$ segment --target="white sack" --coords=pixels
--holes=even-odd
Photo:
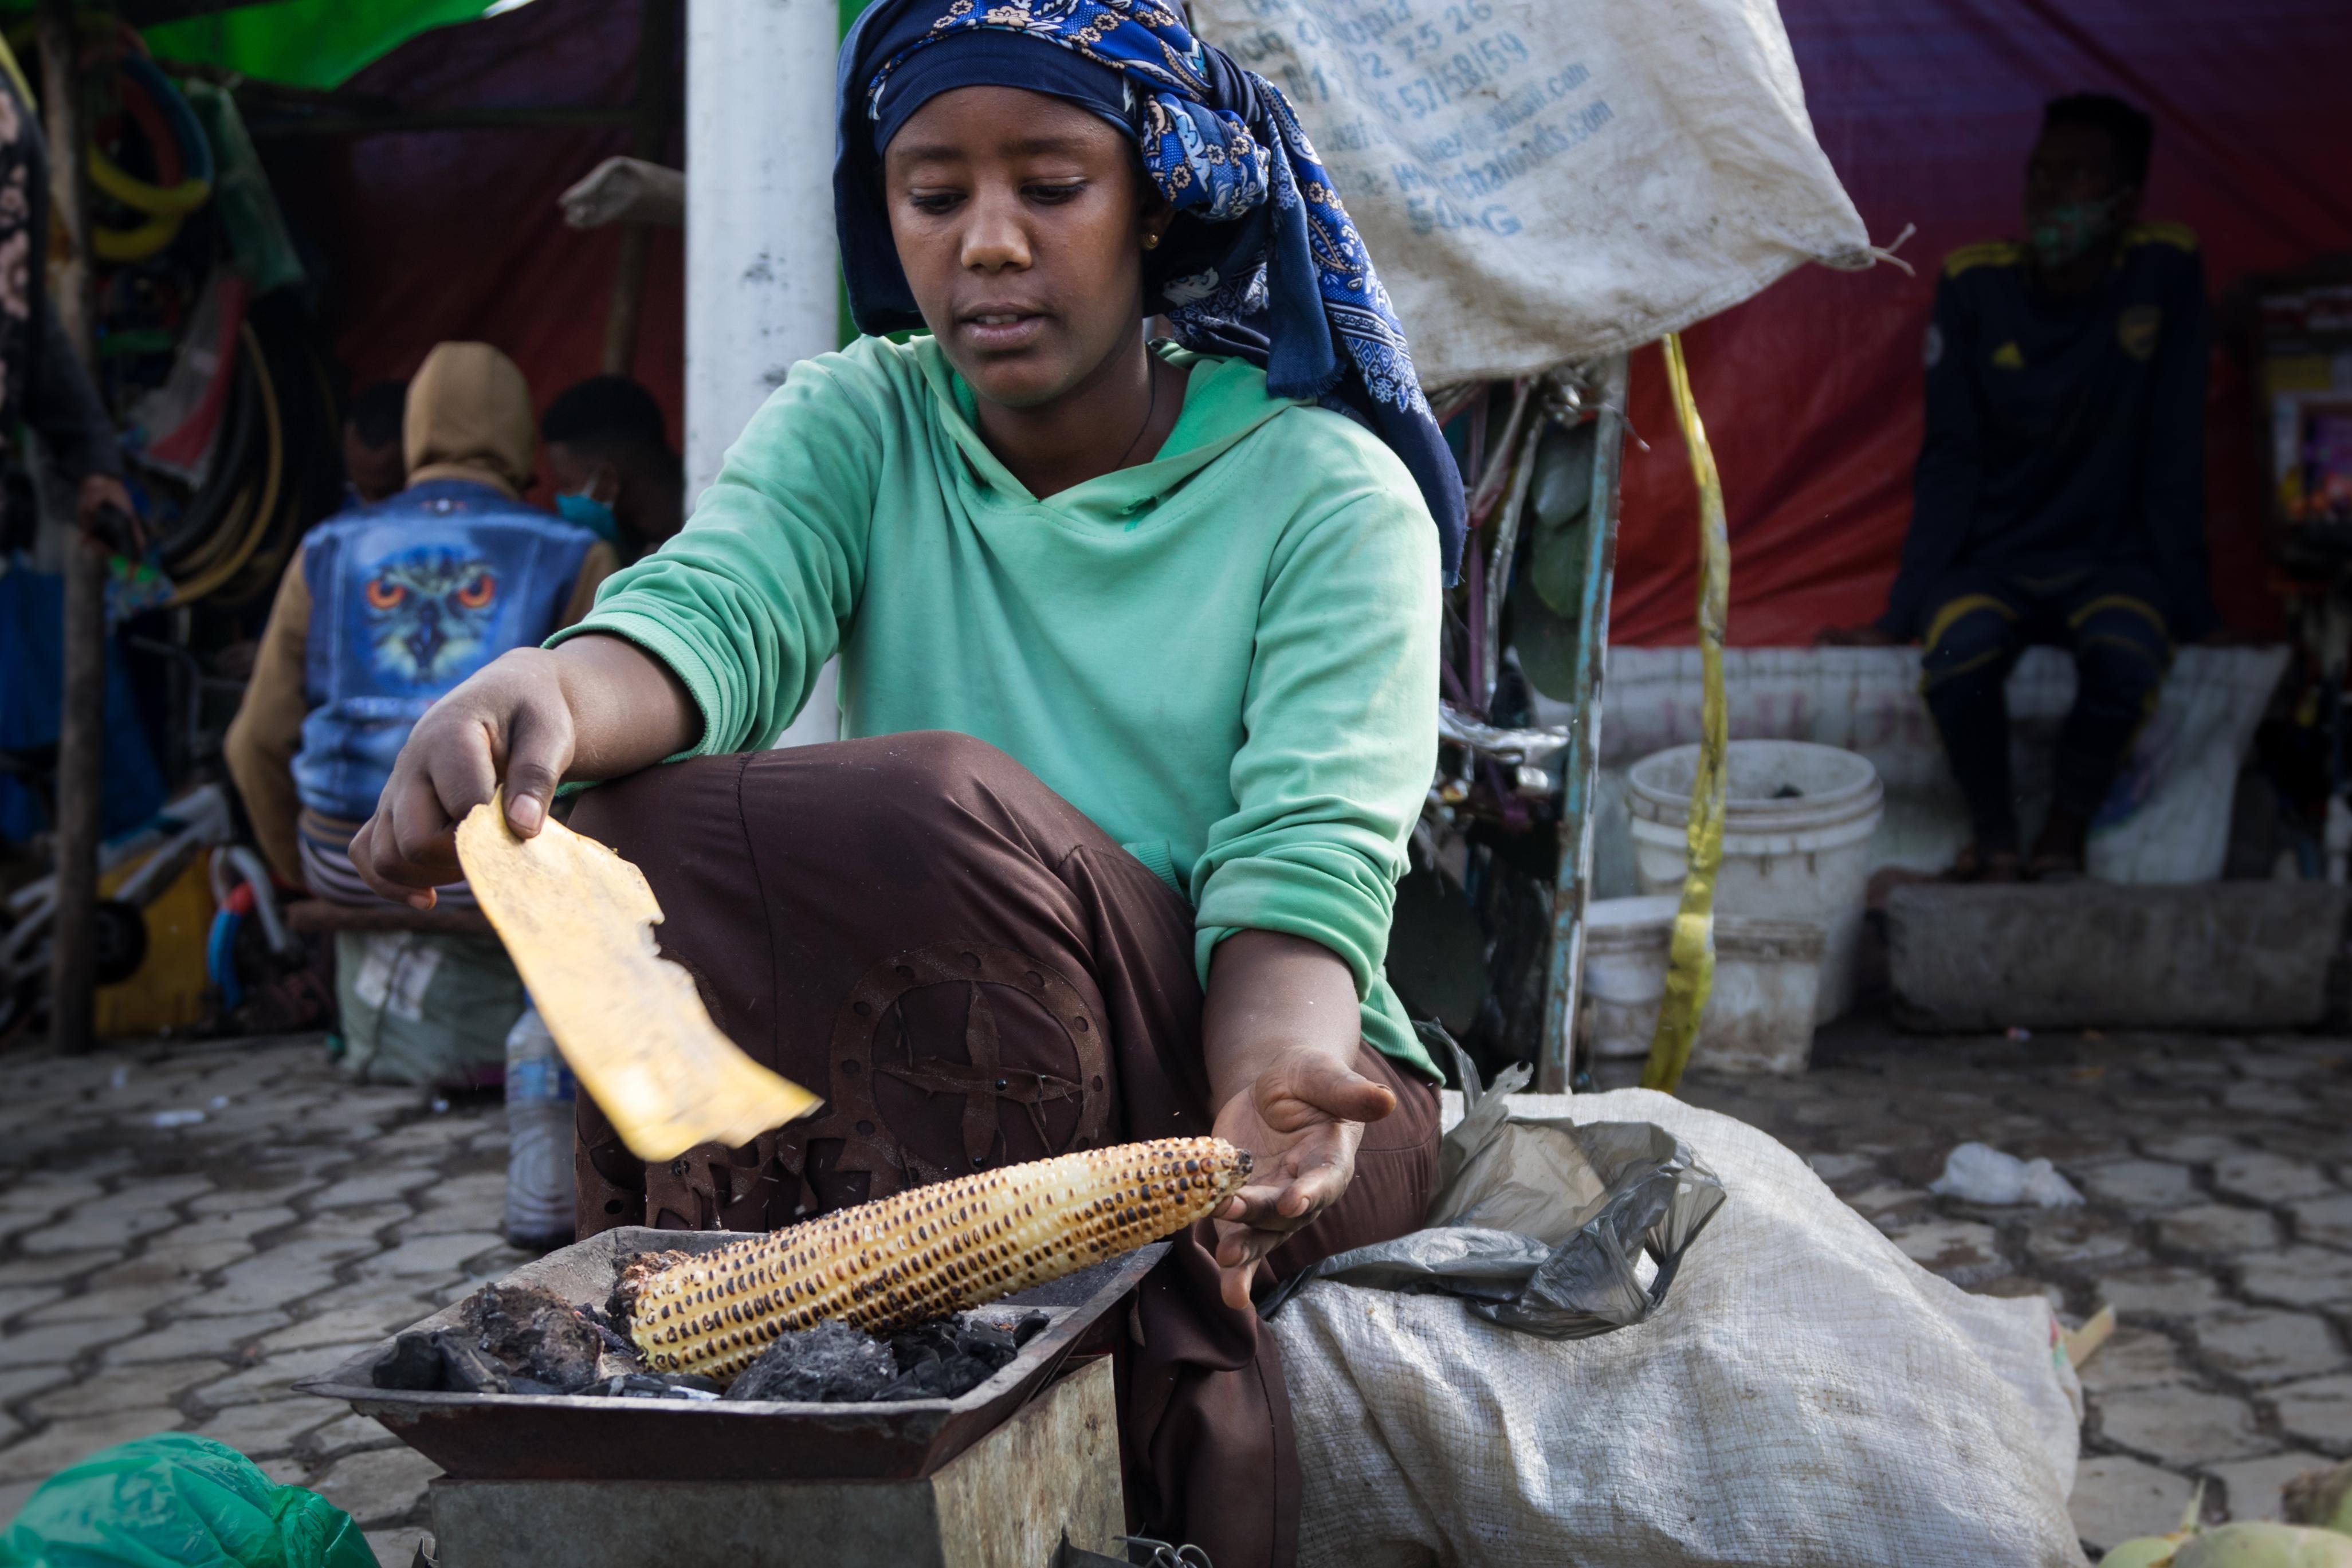
[[[1191,0],[1195,28],[1287,95],[1362,234],[1409,337],[1424,385],[1518,375],[1643,344],[1746,299],[1808,259],[1849,268],[1870,265],[1866,231],[1814,137],[1789,41],[1773,0]]]
[[[2076,1459],[2081,1394],[2047,1300],[1975,1297],[1925,1271],[1842,1201],[1791,1152],[1756,1128],[1652,1092],[1631,1090],[1586,1096],[1528,1096],[1521,1113],[1654,1123],[1679,1135],[1722,1179],[1730,1197],[1690,1249],[1660,1312],[1648,1322],[1583,1341],[1548,1342],[1483,1322],[1454,1301],[1315,1282],[1273,1320],[1293,1408],[1303,1475],[1300,1568],[2078,1568],[2084,1560],[2067,1506]]]

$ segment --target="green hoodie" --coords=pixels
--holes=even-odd
[[[1265,374],[1244,361],[1159,350],[1192,369],[1182,411],[1158,458],[1036,500],[978,435],[972,392],[927,337],[903,346],[871,338],[797,366],[747,427],[680,536],[605,582],[589,616],[551,641],[594,631],[625,636],[668,664],[698,703],[705,727],[692,756],[766,745],[799,712],[824,662],[839,652],[845,737],[944,728],[989,741],[1018,760],[1192,901],[1203,983],[1215,943],[1239,928],[1280,931],[1319,941],[1348,963],[1361,998],[1367,1042],[1435,1076],[1381,970],[1396,882],[1434,767],[1439,570],[1436,533],[1411,476],[1385,445],[1341,415],[1268,394]]]

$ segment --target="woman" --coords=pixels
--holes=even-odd
[[[1290,1560],[1297,1489],[1281,1372],[1248,1307],[1253,1283],[1418,1224],[1435,1164],[1435,1076],[1381,973],[1394,882],[1433,766],[1438,581],[1460,539],[1461,491],[1362,246],[1276,93],[1192,39],[1154,0],[977,11],[970,0],[880,0],[844,46],[837,219],[854,309],[866,331],[929,328],[904,346],[873,337],[798,366],[746,431],[683,533],[610,582],[591,615],[548,648],[506,657],[426,717],[352,852],[387,894],[422,904],[453,874],[449,825],[503,781],[517,831],[536,831],[559,779],[604,779],[571,820],[644,868],[665,910],[664,949],[697,972],[721,1027],[751,1054],[827,1097],[816,1119],[646,1170],[582,1103],[581,1230],[627,1223],[761,1228],[961,1170],[1110,1141],[1212,1129],[1255,1153],[1260,1177],[1148,1279],[1120,1361],[1129,1505],[1153,1531],[1204,1545],[1222,1568]],[[837,649],[847,742],[747,756],[785,725]],[[1144,342],[1142,321],[1163,311],[1192,349]]]

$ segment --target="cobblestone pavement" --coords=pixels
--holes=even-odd
[[[2088,1406],[2073,1513],[2087,1548],[2174,1528],[2200,1479],[2208,1520],[2278,1518],[2280,1484],[2298,1472],[2352,1456],[2352,1040],[2315,1039],[2046,1035],[2019,1041],[1907,1038],[1865,1023],[1825,1031],[1812,1072],[1793,1080],[1692,1079],[1685,1097],[1766,1129],[1805,1156],[1826,1182],[1921,1264],[1969,1290],[2002,1294],[2047,1293],[2072,1323],[2112,1303],[2119,1328],[2081,1371]],[[2086,1206],[2071,1209],[1987,1208],[1927,1193],[1951,1146],[1973,1138],[2023,1158],[2048,1157],[2085,1196]]]
[[[1827,1182],[1924,1264],[1973,1291],[2047,1292],[2074,1318],[2113,1301],[2123,1327],[2084,1373],[2090,1407],[2074,1512],[2089,1545],[2171,1527],[2200,1477],[2211,1518],[2274,1514],[2280,1480],[2352,1448],[2352,1041],[2049,1037],[2025,1042],[1905,1040],[1863,1027],[1825,1035],[1820,1066],[1796,1081],[1692,1080],[1689,1098],[1761,1125],[1807,1155]],[[419,1092],[348,1087],[311,1038],[114,1047],[76,1061],[27,1053],[0,1059],[0,1521],[47,1475],[98,1448],[165,1428],[194,1429],[242,1448],[275,1478],[310,1486],[356,1516],[383,1563],[408,1568],[434,1468],[373,1422],[289,1387],[521,1260],[498,1236],[507,1141],[495,1099],[446,1105]],[[2055,1162],[2092,1200],[2083,1210],[1982,1209],[1926,1193],[1950,1145],[1968,1137]]]
[[[439,1109],[424,1091],[352,1088],[333,1071],[314,1035],[259,1041],[109,1048],[85,1058],[0,1057],[0,1521],[9,1518],[41,1479],[94,1449],[170,1427],[214,1436],[253,1457],[274,1479],[308,1485],[355,1516],[383,1563],[409,1568],[423,1520],[424,1486],[437,1469],[373,1421],[289,1387],[522,1261],[499,1237],[507,1155],[502,1108],[493,1097]]]

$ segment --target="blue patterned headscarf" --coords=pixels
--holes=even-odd
[[[1274,86],[1192,35],[1165,0],[875,0],[843,44],[838,81],[839,137],[835,178],[837,225],[853,315],[862,331],[879,333],[923,325],[892,242],[877,172],[880,149],[924,100],[959,86],[1004,85],[1058,95],[1118,123],[1138,140],[1146,171],[1178,214],[1160,247],[1147,256],[1147,314],[1167,314],[1187,348],[1244,358],[1265,369],[1273,394],[1314,399],[1365,423],[1405,462],[1439,527],[1446,580],[1457,575],[1466,510],[1459,472],[1418,383],[1404,335],[1361,239],[1286,101]]]

